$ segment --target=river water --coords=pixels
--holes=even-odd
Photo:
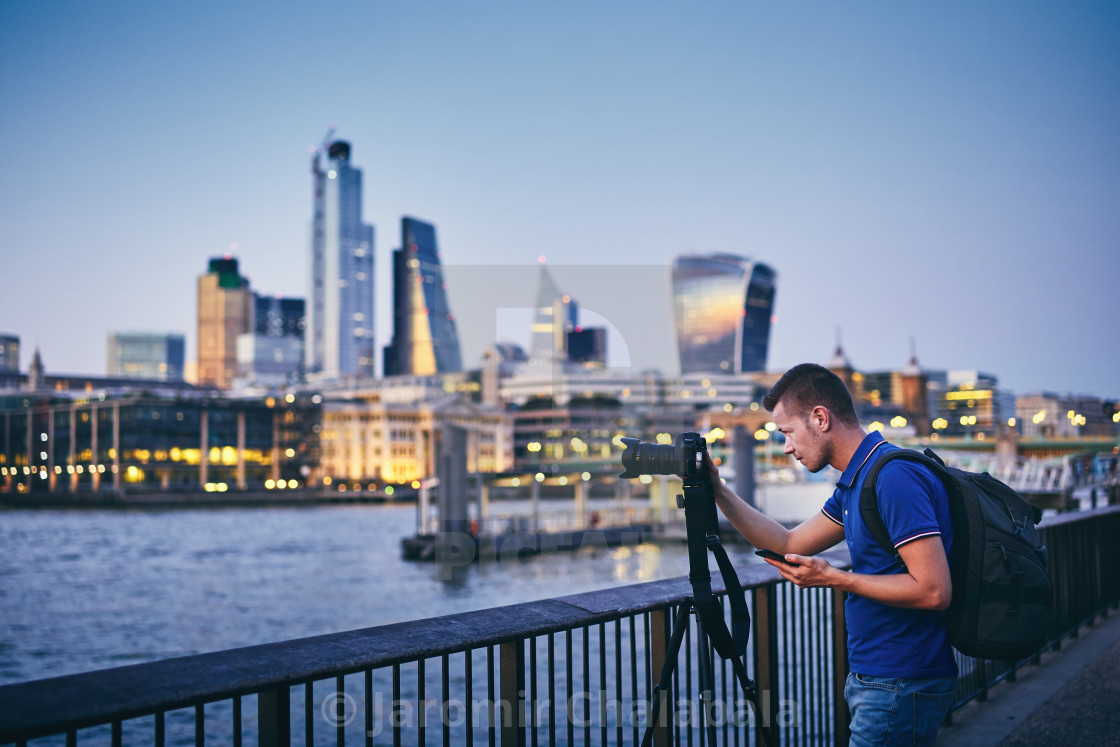
[[[589,549],[573,555],[541,556],[473,566],[453,582],[434,564],[406,562],[400,558],[400,539],[415,530],[415,507],[347,505],[310,507],[149,510],[0,511],[0,685],[10,683],[498,606],[688,574],[685,543],[667,542],[613,550]],[[759,562],[747,548],[729,546],[735,564]]]

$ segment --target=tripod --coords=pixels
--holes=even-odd
[[[642,747],[651,747],[666,692],[670,689],[677,664],[680,647],[687,629],[689,613],[696,612],[697,654],[701,711],[708,747],[716,746],[716,725],[711,719],[715,684],[709,642],[723,658],[731,663],[734,674],[761,724],[759,730],[765,744],[774,745],[768,715],[761,712],[756,684],[748,677],[744,659],[750,624],[750,618],[741,584],[720,542],[712,487],[707,474],[702,467],[684,478],[684,495],[678,497],[678,504],[685,512],[690,569],[689,579],[694,595],[685,598],[675,618],[659,680],[652,693],[651,715],[642,742]],[[721,606],[712,593],[707,558],[709,550],[716,556],[732,612],[732,631],[725,624]]]

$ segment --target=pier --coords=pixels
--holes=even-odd
[[[0,743],[33,744],[37,738],[60,734],[66,743],[279,744],[630,744],[640,739],[652,682],[663,663],[669,620],[691,590],[686,578],[679,578],[448,616],[129,666],[0,687]],[[740,569],[753,619],[747,666],[763,694],[761,714],[746,708],[726,665],[717,661],[715,698],[721,718],[720,744],[759,744],[759,721],[775,725],[781,744],[846,744],[848,720],[841,689],[847,672],[842,597],[830,589],[799,589],[781,580],[774,569],[762,565]],[[957,655],[961,673],[953,721],[1004,718],[985,701],[1002,688],[1016,688],[1073,650],[1087,626],[1114,631],[1108,619],[1120,600],[1120,545],[1111,540],[1120,532],[1120,506],[1048,517],[1039,529],[1050,551],[1056,615],[1050,640],[1034,658],[1016,662],[977,660]],[[660,744],[699,743],[695,629],[691,629],[682,650],[671,720],[657,731]],[[1067,717],[1060,725],[1073,742],[1085,725]],[[830,562],[843,566],[844,556],[832,553]],[[956,726],[947,726],[943,739],[951,739]]]

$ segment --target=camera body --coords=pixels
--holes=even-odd
[[[707,450],[707,442],[699,433],[686,432],[678,435],[672,444],[657,444],[630,438],[621,438],[624,449],[621,460],[624,471],[619,477],[626,479],[634,478],[644,475],[679,475],[687,482],[706,479],[706,472],[703,467],[703,457]]]

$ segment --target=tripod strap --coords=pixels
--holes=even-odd
[[[751,620],[744,593],[736,572],[717,536],[708,535],[708,548],[716,558],[725,586],[725,592],[731,608],[732,625],[730,631],[724,620],[722,608],[711,593],[710,579],[693,579],[694,604],[712,644],[723,659],[737,659],[744,655],[748,639]],[[697,581],[706,581],[700,584],[701,588],[697,588]]]

